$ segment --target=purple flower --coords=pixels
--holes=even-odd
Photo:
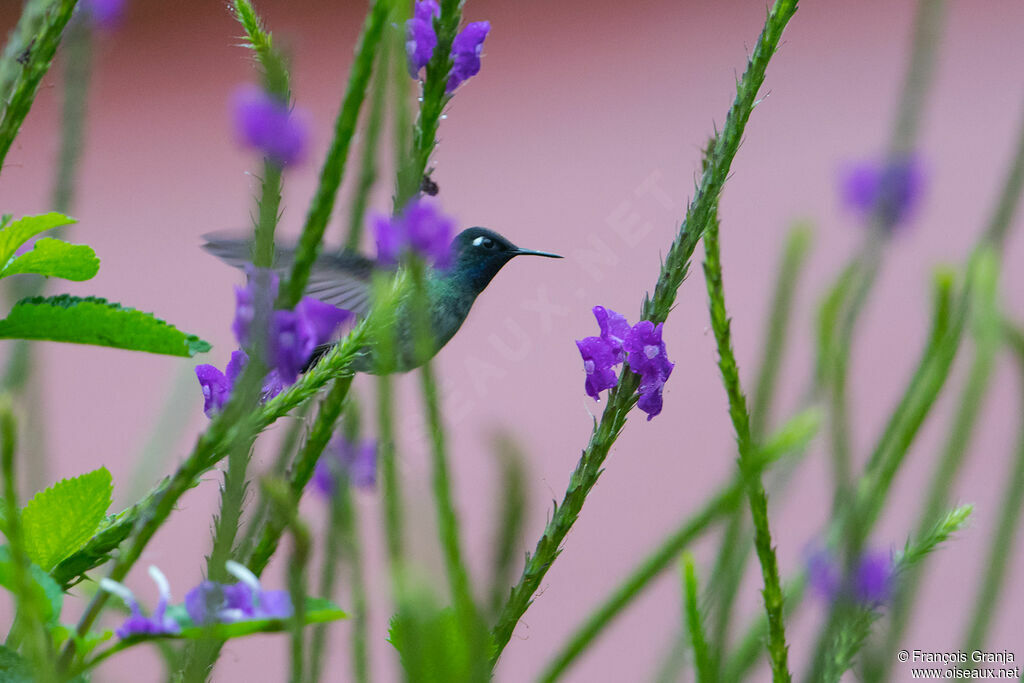
[[[648,414],[648,421],[662,411],[662,390],[675,365],[668,360],[662,336],[662,324],[655,325],[649,321],[641,321],[631,328],[625,317],[601,306],[594,306],[593,312],[600,328],[600,336],[575,341],[583,359],[586,374],[585,389],[587,394],[597,400],[601,391],[612,388],[619,383],[615,367],[627,359],[631,370],[640,375],[638,407]]]
[[[852,581],[852,588],[855,599],[862,603],[869,604],[876,604],[886,602],[890,596],[894,574],[894,569],[890,553],[877,551],[868,551],[861,556]]]
[[[441,213],[435,201],[427,198],[414,198],[405,207],[399,215],[389,218],[377,215],[374,219],[374,227],[379,259],[387,263],[395,263],[404,251],[409,250],[415,251],[439,268],[447,268],[451,263],[451,241],[455,221]]]
[[[204,412],[208,417],[212,417],[214,413],[219,412],[228,401],[235,381],[240,374],[249,357],[241,350],[232,353],[231,358],[224,373],[212,365],[203,364],[196,367],[195,371],[201,386],[204,398]]]
[[[819,548],[808,554],[806,561],[807,576],[809,585],[826,600],[831,601],[844,597],[865,606],[877,605],[886,602],[891,595],[894,576],[894,568],[889,552],[866,550],[859,558],[851,576],[844,576],[839,565],[827,549]]]
[[[209,581],[203,581],[185,596],[185,609],[192,621],[198,625],[214,623],[234,623],[239,621],[255,619],[284,619],[293,615],[289,592],[278,590],[263,590],[257,577],[249,570],[237,562],[229,561],[225,565],[226,570],[240,580],[233,584],[225,584]]]
[[[819,547],[808,553],[806,560],[806,569],[808,583],[814,591],[829,601],[834,600],[839,593],[842,582],[842,578],[840,572],[828,550],[823,547]]]
[[[112,30],[119,25],[123,16],[125,0],[84,0],[81,4],[82,10],[94,26],[103,30]]]
[[[654,325],[651,321],[642,320],[631,329],[623,343],[623,348],[628,354],[628,363],[631,371],[641,375],[641,383],[638,389],[639,394],[638,407],[648,414],[648,421],[662,411],[662,390],[674,367],[667,357],[666,346],[662,339],[663,324]]]
[[[246,145],[257,149],[272,162],[283,167],[301,162],[305,156],[308,137],[308,122],[306,114],[301,110],[290,111],[287,104],[259,87],[247,84],[237,91],[234,100],[234,116],[235,128],[241,142]]]
[[[597,402],[601,391],[615,387],[618,383],[618,375],[614,368],[622,360],[617,360],[612,346],[602,338],[594,336],[575,341],[583,359],[586,376],[585,385],[585,392]]]
[[[457,34],[453,41],[451,54],[453,65],[445,91],[450,94],[465,81],[479,72],[481,68],[481,58],[483,43],[490,30],[490,22],[485,21],[469,23]]]
[[[294,309],[298,315],[305,320],[311,331],[316,345],[324,344],[332,339],[336,331],[345,323],[354,318],[353,314],[349,311],[321,301],[312,297],[303,297]]]
[[[115,632],[119,638],[124,639],[142,635],[171,635],[179,633],[182,627],[165,613],[171,598],[169,584],[162,572],[154,566],[149,566],[149,574],[158,587],[160,597],[152,617],[145,616],[133,594],[126,586],[108,578],[101,579],[100,584],[101,588],[122,598],[131,610],[131,614]]]
[[[374,440],[365,440],[360,444],[353,443],[338,434],[317,464],[313,479],[314,486],[326,497],[331,497],[336,493],[340,479],[345,478],[356,488],[372,489],[376,484],[377,445]]]
[[[433,19],[440,16],[440,8],[436,0],[418,0],[414,6],[414,17],[406,22],[406,49],[410,74],[413,78],[417,77],[419,71],[427,65],[432,57],[437,44],[437,37],[433,24]]]
[[[415,79],[432,58],[438,41],[433,19],[440,16],[440,8],[435,0],[417,0],[414,6],[414,17],[406,22],[406,50],[410,75]],[[446,88],[446,93],[450,94],[464,82],[481,70],[481,58],[483,43],[490,30],[490,22],[484,21],[468,23],[453,39],[451,51],[452,66]]]
[[[891,229],[908,220],[919,205],[924,189],[924,171],[919,161],[915,157],[910,156],[883,163],[862,162],[848,166],[842,172],[840,185],[843,203],[866,219],[877,211],[886,229]]]

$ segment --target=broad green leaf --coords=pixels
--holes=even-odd
[[[476,659],[469,639],[462,633],[459,619],[453,609],[431,609],[425,601],[412,605],[408,605],[392,618],[389,633],[389,640],[399,653],[406,680],[418,683],[447,683],[451,681],[461,681],[474,680],[474,671],[480,669],[482,663]]]
[[[0,278],[15,274],[30,273],[76,281],[85,281],[95,276],[99,269],[99,261],[93,249],[86,245],[71,244],[55,238],[42,238],[35,243],[32,250],[10,261],[0,272]]]
[[[113,481],[110,473],[105,467],[73,478],[61,480],[51,487],[35,495],[22,510],[22,523],[26,552],[33,561],[45,570],[50,570],[59,562],[79,549],[88,541],[104,519],[106,511],[112,501]]]
[[[224,640],[262,633],[286,631],[289,627],[289,619],[259,619],[245,620],[233,623],[221,623],[204,626],[196,625],[187,614],[184,605],[175,605],[168,608],[167,613],[183,627],[178,637],[188,639],[214,638]],[[305,625],[323,623],[347,618],[347,614],[331,601],[322,598],[306,597]]]
[[[0,646],[0,683],[34,683],[35,679],[32,669],[28,662],[16,652],[5,646]]]
[[[150,314],[93,297],[81,298],[67,295],[52,297],[34,297],[21,300],[14,307],[6,319],[0,320],[0,339],[19,339],[44,340],[94,345],[178,356],[190,356],[210,350],[210,345],[196,336],[188,335]]]
[[[31,580],[31,586],[37,600],[44,610],[43,617],[47,623],[55,623],[59,617],[62,607],[64,594],[60,587],[49,574],[33,563],[30,567],[29,575]],[[0,546],[0,585],[12,592],[15,590],[14,579],[14,567],[8,546]]]
[[[39,233],[61,226],[76,223],[75,219],[56,212],[24,217],[6,225],[0,230],[0,264],[5,266],[21,245]]]

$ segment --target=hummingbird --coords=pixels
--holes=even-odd
[[[557,254],[520,248],[499,233],[483,227],[471,227],[456,235],[451,244],[452,262],[448,268],[427,267],[425,282],[428,303],[429,347],[425,351],[415,343],[412,296],[406,296],[399,303],[396,312],[396,348],[393,360],[385,364],[371,346],[361,350],[352,369],[377,374],[389,372],[406,372],[420,366],[439,352],[461,328],[475,301],[505,264],[517,256],[529,255],[550,258],[563,258]],[[313,264],[305,293],[321,301],[349,311],[361,318],[369,314],[373,304],[371,290],[374,273],[385,271],[394,271],[394,267],[350,250],[337,253],[322,253]],[[226,238],[208,234],[203,249],[230,265],[242,269],[251,263],[251,240]],[[290,267],[294,257],[294,249],[277,247],[273,268],[283,273]],[[305,368],[311,368],[337,342],[330,342],[316,347]]]

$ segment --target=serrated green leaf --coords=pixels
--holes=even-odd
[[[0,230],[0,264],[6,265],[21,245],[39,233],[61,226],[76,223],[75,219],[56,212],[51,212],[46,214],[24,217],[6,225]]]
[[[42,238],[35,243],[32,250],[10,261],[0,272],[0,278],[16,274],[30,273],[76,281],[85,281],[95,276],[99,269],[99,261],[93,249],[86,245],[72,244],[55,238]]]
[[[288,619],[257,619],[245,620],[232,623],[220,623],[203,626],[196,625],[187,614],[184,605],[172,605],[167,610],[167,614],[181,625],[182,631],[176,636],[185,639],[193,639],[212,638],[222,640],[247,636],[252,634],[287,631],[290,627]],[[306,597],[305,625],[328,622],[348,618],[347,614],[331,601],[322,598]]]
[[[59,617],[62,607],[64,594],[60,587],[43,569],[33,563],[30,567],[29,575],[32,580],[32,586],[36,593],[36,598],[44,610],[43,619],[48,623],[55,623]],[[12,592],[15,590],[14,583],[14,569],[8,546],[0,546],[0,585]]]
[[[31,667],[27,661],[14,651],[4,646],[0,646],[0,683],[34,683],[35,679]]]
[[[67,295],[52,297],[34,297],[21,300],[14,307],[6,319],[0,320],[0,339],[19,339],[44,340],[85,344],[187,357],[210,350],[210,345],[194,335],[188,335],[151,314],[129,308],[96,297],[81,298]]]
[[[33,561],[45,570],[50,570],[59,562],[79,549],[88,541],[104,519],[106,511],[112,502],[113,481],[109,470],[102,468],[76,477],[59,481],[53,486],[35,495],[22,510],[22,523],[26,552]]]

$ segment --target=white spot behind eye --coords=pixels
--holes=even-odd
[[[483,242],[486,238],[483,236],[479,236],[473,240],[472,244],[475,246],[480,247]]]

